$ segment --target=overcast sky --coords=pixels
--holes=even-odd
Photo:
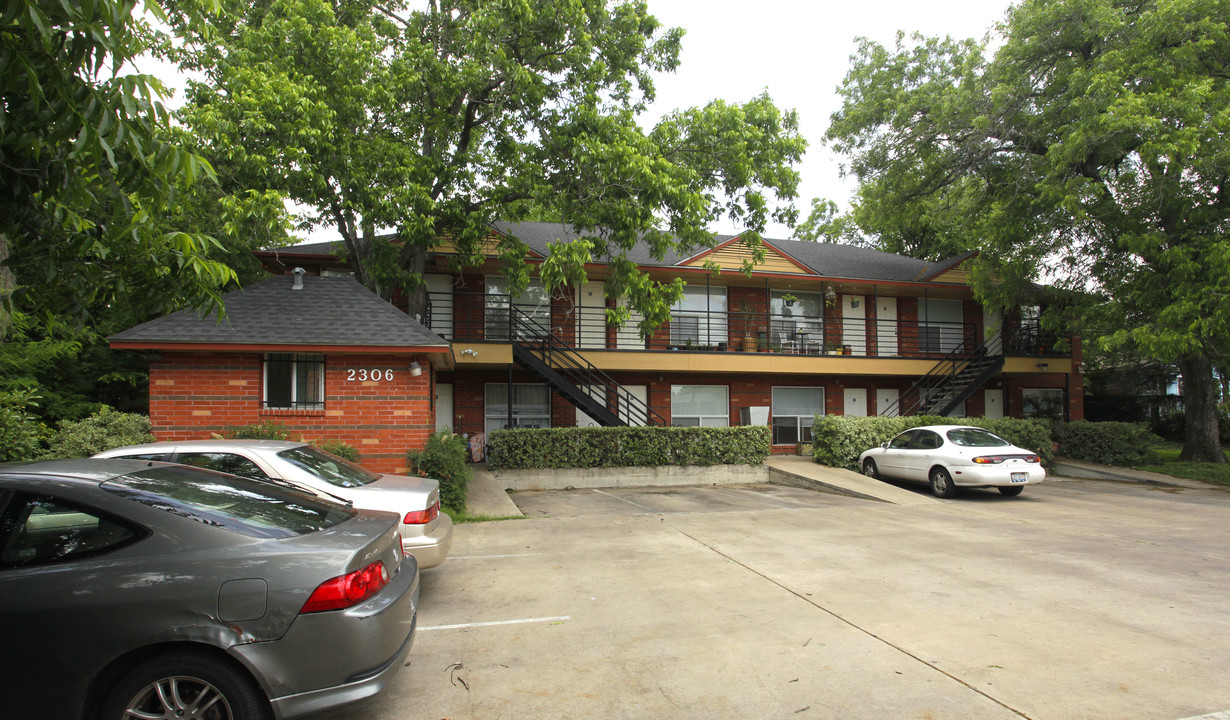
[[[767,89],[779,108],[799,111],[802,134],[810,147],[799,168],[802,180],[797,205],[804,220],[813,197],[827,198],[845,206],[854,189],[853,183],[840,177],[840,161],[821,144],[831,114],[841,106],[836,90],[848,70],[857,37],[864,36],[891,47],[897,30],[957,38],[982,37],[1003,18],[1011,0],[789,0],[648,0],[649,10],[664,26],[685,28],[680,67],[675,73],[661,75],[656,82],[657,101],[641,122],[650,128],[661,115],[676,109],[701,106],[718,97],[729,102],[745,102]],[[177,90],[172,106],[182,102],[183,82],[173,68],[157,63],[139,63],[143,70],[163,77]],[[771,238],[790,238],[793,229],[773,224],[764,233]],[[710,228],[713,232],[734,234],[744,229],[727,222]],[[316,240],[334,236],[333,231],[317,230],[310,235]]]
[[[799,167],[802,179],[798,206],[804,219],[812,197],[824,197],[844,205],[853,192],[853,183],[841,180],[839,160],[820,144],[829,124],[829,116],[841,106],[836,90],[848,70],[857,37],[864,36],[891,47],[898,30],[958,38],[979,38],[1000,21],[1011,3],[1007,0],[851,0],[836,2],[823,0],[648,0],[649,9],[665,26],[685,28],[680,69],[657,80],[656,115],[675,109],[702,105],[716,98],[737,102],[747,101],[767,88],[777,107],[799,111],[802,135],[809,141],[809,151]],[[765,233],[767,237],[788,238],[792,230],[783,226],[771,226]],[[710,229],[732,234],[742,229],[727,224]]]

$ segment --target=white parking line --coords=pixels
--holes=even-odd
[[[449,556],[448,560],[471,560],[494,559],[541,556],[543,553],[525,553],[523,554],[489,555],[481,556]]]
[[[760,493],[738,488],[714,488],[710,491],[719,494],[734,495],[742,498],[746,500],[753,500],[759,504],[769,507],[773,507],[779,509],[801,509],[798,504],[791,505],[782,503],[779,501],[776,502]]]
[[[532,618],[501,621],[483,622],[433,626],[422,627],[418,628],[419,632],[434,630],[463,629],[469,628],[521,624],[547,622],[561,622],[570,620],[570,616],[559,616],[555,617]]]
[[[658,514],[668,514],[640,504],[626,498],[611,494],[594,488],[593,492],[622,501],[629,504],[642,509],[649,513]]]
[[[1219,711],[1214,713],[1198,716],[1194,716],[1182,719],[1183,720],[1230,720],[1230,711]]]

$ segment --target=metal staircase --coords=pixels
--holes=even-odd
[[[947,416],[989,379],[1002,369],[1004,362],[999,335],[994,334],[976,348],[969,350],[965,341],[951,352],[926,374],[899,396],[897,403],[886,408],[881,414],[888,415],[896,408],[898,415],[932,415]],[[1000,351],[993,353],[992,348]]]
[[[643,418],[647,425],[667,425],[666,421],[646,404],[589,362],[573,348],[551,332],[550,327],[511,304],[509,310],[509,333],[514,361],[539,378],[556,392],[603,426],[626,426],[630,418]]]

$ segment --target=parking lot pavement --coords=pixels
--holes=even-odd
[[[848,497],[771,484],[745,485],[582,489],[564,491],[522,491],[511,493],[513,500],[527,517],[572,517],[586,515],[624,515],[702,513],[777,509],[783,510],[854,505],[869,502]]]
[[[1015,499],[977,490],[940,504],[908,507],[825,496],[809,506],[807,497],[772,490],[750,497],[666,495],[641,492],[571,495],[569,517],[556,504],[546,517],[458,526],[452,556],[442,567],[424,572],[419,633],[409,662],[386,693],[320,719],[355,720],[498,718],[1137,718],[1175,720],[1230,710],[1230,622],[1224,609],[1230,593],[1230,492],[1054,479]],[[626,499],[646,508],[629,514]]]

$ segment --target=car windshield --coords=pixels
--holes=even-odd
[[[962,428],[950,430],[946,433],[947,438],[956,445],[971,447],[1000,447],[1011,445],[1001,438],[987,431],[974,428]]]
[[[299,468],[337,487],[349,488],[362,487],[378,480],[381,476],[341,457],[310,445],[306,445],[279,452],[278,456]]]
[[[224,528],[251,537],[272,538],[302,535],[326,529],[355,517],[357,512],[339,504],[299,491],[291,490],[264,482],[186,466],[151,467],[101,484],[101,488],[112,494],[208,525]]]

